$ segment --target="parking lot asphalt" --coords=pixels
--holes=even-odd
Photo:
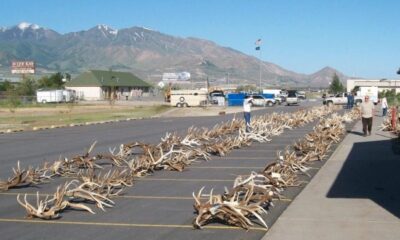
[[[266,229],[256,225],[248,231],[218,223],[211,223],[202,230],[193,230],[192,223],[194,217],[192,192],[205,186],[207,191],[214,189],[214,193],[222,193],[225,186],[231,187],[236,176],[260,170],[276,158],[276,153],[311,131],[314,124],[309,124],[300,128],[285,131],[282,135],[274,137],[270,143],[255,143],[248,147],[232,151],[225,157],[213,157],[209,162],[201,161],[192,165],[182,172],[160,171],[136,181],[133,187],[126,188],[123,195],[115,198],[115,207],[107,208],[106,212],[96,209],[96,215],[81,211],[66,210],[60,219],[49,221],[37,219],[25,219],[25,210],[16,203],[17,193],[28,193],[32,202],[35,198],[34,194],[38,191],[42,194],[52,194],[58,185],[68,180],[61,178],[54,179],[49,183],[27,188],[22,188],[0,193],[0,230],[3,239],[112,239],[260,239],[265,235]],[[107,151],[109,147],[133,141],[139,141],[156,144],[166,132],[178,131],[183,133],[191,125],[210,127],[217,123],[231,119],[232,115],[201,118],[152,119],[63,129],[57,129],[0,136],[1,167],[0,176],[3,180],[11,174],[11,169],[19,159],[23,166],[41,164],[44,160],[53,161],[61,155],[68,156],[80,153],[94,141],[98,141],[96,152]],[[287,191],[288,199],[277,202],[266,217],[267,224],[272,224],[301,189],[292,188]],[[254,115],[277,111],[295,111],[300,108],[281,106],[254,111]]]

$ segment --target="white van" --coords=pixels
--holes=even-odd
[[[171,92],[170,97],[171,95],[170,102],[171,106],[182,107],[184,107],[203,106],[207,104],[208,94],[209,93],[205,90],[171,90]]]

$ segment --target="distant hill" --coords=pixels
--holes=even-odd
[[[229,76],[230,83],[251,84],[258,84],[260,63],[258,59],[240,52],[231,48],[220,46],[211,41],[195,38],[184,38],[176,37],[145,28],[135,27],[117,30],[105,25],[98,25],[88,30],[64,34],[60,34],[53,30],[41,27],[35,24],[22,23],[9,28],[0,28],[0,64],[4,67],[10,66],[11,60],[34,60],[40,71],[59,71],[77,73],[91,69],[99,69],[131,72],[145,80],[156,82],[161,80],[162,72],[176,72],[185,71],[190,72],[194,80],[204,80],[208,77],[212,80],[224,80]],[[285,86],[289,87],[294,86],[327,86],[336,71],[342,81],[348,79],[345,75],[330,67],[326,67],[315,73],[310,75],[296,73],[285,69],[275,64],[267,62],[261,62],[262,82],[270,85]]]

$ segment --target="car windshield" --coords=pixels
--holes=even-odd
[[[289,91],[288,93],[288,97],[296,97],[296,92],[294,91]]]
[[[253,99],[263,99],[263,97],[261,96],[252,96]]]

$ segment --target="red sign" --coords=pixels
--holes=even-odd
[[[35,63],[32,61],[13,61],[11,67],[11,73],[14,74],[34,74],[35,72]]]

